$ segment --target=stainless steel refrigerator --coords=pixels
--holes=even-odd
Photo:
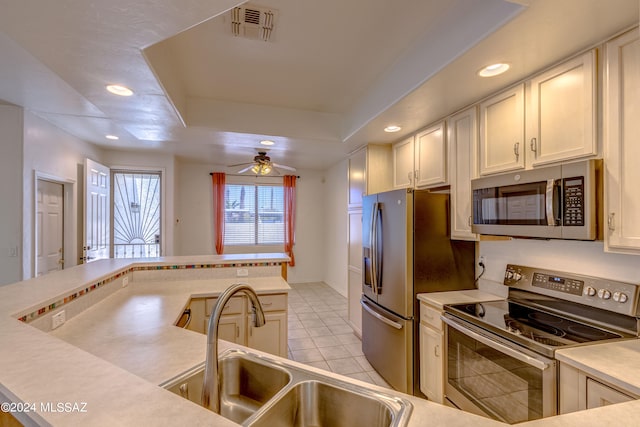
[[[420,293],[470,289],[474,288],[475,242],[450,240],[450,199],[447,193],[403,189],[368,196],[363,199],[363,248],[362,347],[367,360],[386,381],[397,390],[419,396],[419,305],[416,295]]]

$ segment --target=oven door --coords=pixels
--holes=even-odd
[[[458,408],[511,424],[551,416],[557,414],[557,373],[555,361],[532,352],[511,342],[495,336],[485,330],[449,315],[442,318],[446,326],[447,348],[447,363],[445,391],[446,398]]]

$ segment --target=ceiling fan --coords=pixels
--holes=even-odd
[[[280,176],[280,172],[279,169],[296,172],[296,169],[292,167],[272,162],[266,152],[262,151],[254,157],[253,162],[243,163],[231,165],[227,166],[232,168],[242,166],[244,167],[236,173],[241,174],[250,171],[257,175],[268,175],[274,172]]]

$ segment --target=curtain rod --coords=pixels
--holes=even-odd
[[[273,178],[282,177],[286,175],[275,175],[277,176],[271,175],[256,175],[253,177],[258,178]],[[224,175],[237,176],[247,177],[250,175],[238,174],[231,174],[227,173]],[[296,176],[297,179],[301,179],[301,176]],[[208,174],[211,176],[213,175],[213,172]]]

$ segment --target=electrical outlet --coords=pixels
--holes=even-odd
[[[237,269],[237,277],[245,277],[249,276],[249,272],[248,269]]]
[[[52,329],[55,329],[59,327],[66,322],[66,315],[65,310],[62,310],[52,316]]]
[[[128,286],[129,282],[129,278],[128,276],[124,276],[122,282],[122,286],[123,288]]]
[[[485,260],[485,256],[484,255],[480,255],[478,259],[478,265],[481,265],[486,266]]]

